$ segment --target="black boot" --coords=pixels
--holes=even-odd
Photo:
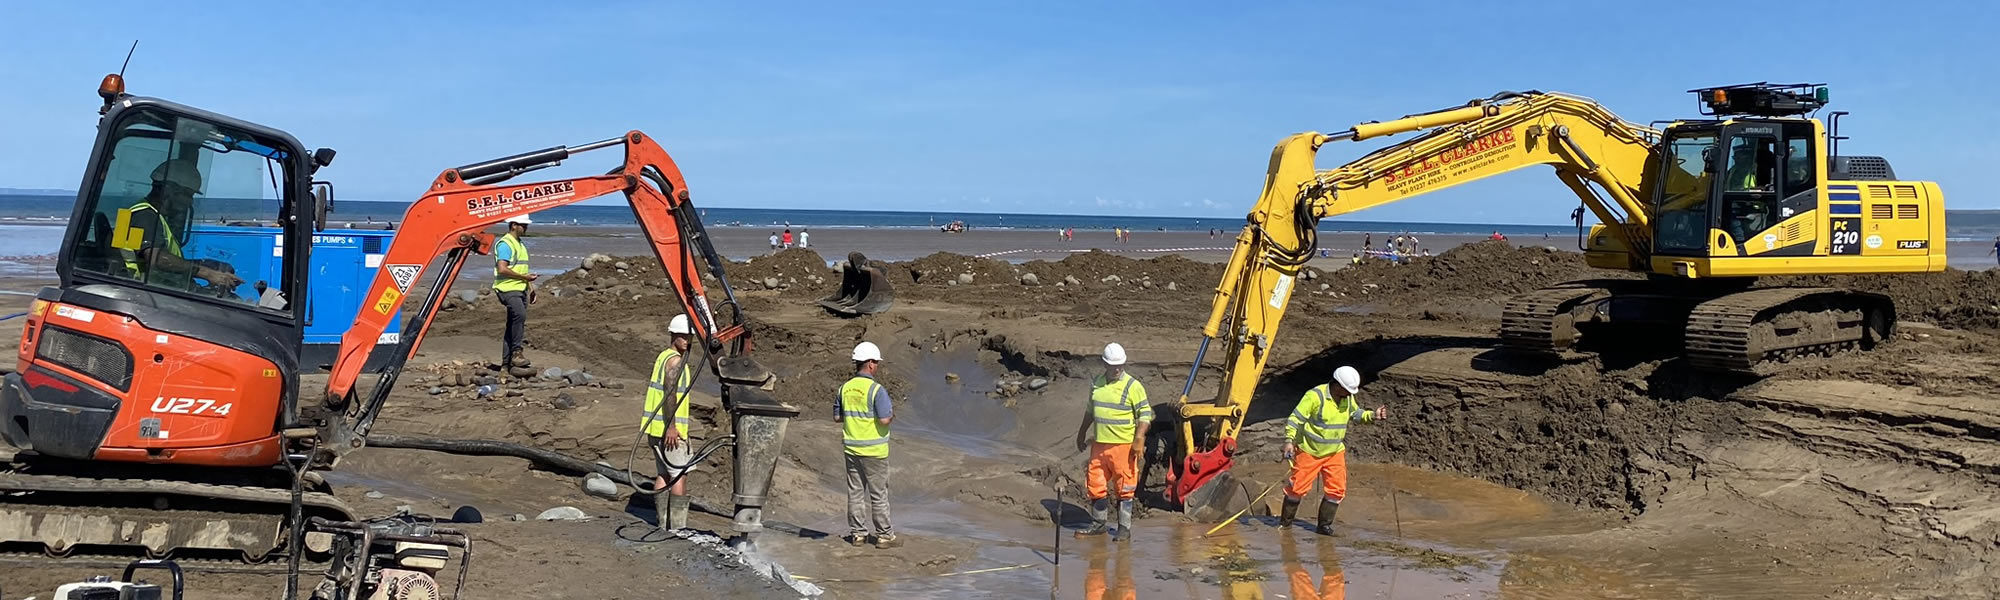
[[[1290,528],[1293,524],[1302,499],[1287,497],[1284,498],[1280,516],[1278,522],[1280,528]]]
[[[1323,500],[1320,504],[1317,519],[1317,532],[1322,535],[1330,536],[1333,535],[1333,527],[1338,506],[1338,502]]]
[[[1108,516],[1109,504],[1108,499],[1093,499],[1090,509],[1090,514],[1092,518],[1092,523],[1089,527],[1075,532],[1074,537],[1080,538],[1089,536],[1102,535],[1106,533],[1108,529],[1106,522]]]

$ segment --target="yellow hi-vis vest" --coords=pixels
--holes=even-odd
[[[1362,410],[1352,395],[1337,398],[1333,396],[1327,383],[1307,391],[1287,421],[1285,435],[1287,440],[1297,445],[1301,451],[1315,457],[1325,457],[1345,450],[1344,437],[1351,422],[1371,422],[1375,416],[1372,410]]]
[[[844,384],[840,391],[840,404],[843,435],[843,445],[847,454],[865,457],[886,458],[889,453],[889,428],[877,422],[880,417],[874,412],[874,401],[882,386],[872,378],[857,375]]]
[[[1121,373],[1119,380],[1107,382],[1100,376],[1094,380],[1091,395],[1092,414],[1095,425],[1095,441],[1099,443],[1116,444],[1128,444],[1134,442],[1137,422],[1150,422],[1154,417],[1144,387],[1127,373]]]
[[[529,257],[525,247],[512,232],[497,238],[498,244],[507,246],[510,250],[509,266],[511,271],[518,274],[525,275],[529,273]],[[493,289],[500,292],[517,291],[526,291],[529,286],[527,281],[519,279],[500,277],[502,271],[496,261]]]
[[[664,438],[666,415],[659,414],[667,392],[665,367],[670,358],[682,356],[677,350],[670,348],[659,355],[653,368],[646,395],[641,424],[647,435]],[[691,384],[691,371],[684,361],[679,368],[679,374],[673,392],[678,401],[676,410],[671,417],[678,435],[684,438],[688,435],[688,427],[691,422],[688,397]]]
[[[125,221],[129,223],[131,216],[145,210],[153,212],[159,224],[159,230],[163,238],[163,250],[176,256],[182,256],[182,249],[168,224],[164,215],[148,202],[142,201],[133,205],[128,209]],[[140,247],[137,238],[133,238],[135,245],[131,248],[121,252],[126,267],[131,276],[141,281],[147,281],[150,263],[139,256],[138,251]],[[186,287],[184,286],[174,286],[169,283],[169,287]]]

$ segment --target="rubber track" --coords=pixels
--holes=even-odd
[[[1601,287],[1582,282],[1562,284],[1528,292],[1509,298],[1503,309],[1500,331],[1501,342],[1508,347],[1523,350],[1552,353],[1568,349],[1557,347],[1554,337],[1555,319],[1569,310],[1568,305],[1575,300],[1586,296],[1607,292]]]
[[[0,564],[53,568],[106,569],[104,575],[115,576],[136,557],[113,556],[76,556],[61,558],[30,552],[0,552]],[[210,558],[176,558],[171,560],[185,572],[245,574],[284,575],[290,570],[284,561],[270,561],[262,563],[246,563],[231,560]],[[140,571],[141,579],[146,579],[157,571]],[[320,577],[317,573],[311,573],[310,578]],[[162,573],[153,578],[165,577]],[[164,580],[155,582],[164,585]],[[315,566],[322,563],[308,563]]]
[[[15,472],[0,472],[0,490],[9,492],[30,491],[83,494],[180,495],[231,501],[268,504],[275,508],[274,513],[282,518],[288,513],[291,500],[291,490],[277,488],[199,483],[181,481],[141,479],[101,479],[71,476],[27,474]],[[302,494],[301,500],[309,517],[314,511],[335,513],[328,517],[355,521],[355,513],[343,502],[330,494],[309,491]],[[273,552],[267,558],[281,557],[282,552]]]
[[[1690,313],[1685,332],[1685,355],[1691,365],[1702,370],[1735,372],[1754,375],[1758,374],[1758,365],[1768,354],[1790,349],[1790,347],[1757,349],[1753,357],[1750,345],[1750,336],[1761,312],[1807,296],[1824,293],[1847,294],[1845,290],[1826,288],[1775,288],[1739,292],[1701,303]],[[1859,338],[1849,341],[1830,345],[1861,342]]]

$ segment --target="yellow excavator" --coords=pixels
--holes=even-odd
[[[1262,193],[1238,238],[1213,302],[1200,350],[1178,402],[1180,421],[1167,495],[1192,514],[1223,500],[1231,455],[1298,275],[1317,248],[1318,221],[1531,166],[1546,164],[1598,219],[1583,247],[1592,267],[1641,273],[1644,277],[1569,282],[1518,295],[1505,302],[1499,338],[1506,347],[1540,353],[1571,352],[1585,338],[1619,340],[1619,345],[1679,343],[1687,364],[1701,370],[1760,375],[1790,357],[1870,348],[1894,334],[1895,304],[1886,296],[1836,288],[1752,287],[1756,277],[1934,272],[1946,268],[1944,199],[1937,183],[1897,180],[1886,159],[1838,154],[1840,112],[1831,112],[1832,132],[1815,115],[1830,99],[1825,85],[1759,83],[1695,89],[1702,118],[1674,121],[1659,129],[1625,121],[1589,98],[1553,92],[1505,92],[1449,109],[1359,125],[1333,134],[1310,132],[1289,136],[1274,148]],[[1315,168],[1316,151],[1330,142],[1366,140],[1410,132],[1420,134],[1329,170]],[[1221,342],[1223,377],[1218,397],[1202,402],[1186,398],[1212,342]]]

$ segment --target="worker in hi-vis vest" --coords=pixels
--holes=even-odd
[[[1118,541],[1129,540],[1137,483],[1137,459],[1141,454],[1146,432],[1154,416],[1144,386],[1125,371],[1126,353],[1121,344],[1106,344],[1102,357],[1105,367],[1103,374],[1094,380],[1084,418],[1077,435],[1077,448],[1082,450],[1088,447],[1091,451],[1086,478],[1087,492],[1091,500],[1090,513],[1094,523],[1074,535],[1080,537],[1106,533],[1110,498],[1114,492],[1118,501],[1118,524],[1111,537]]]
[[[506,316],[502,369],[518,366],[525,367],[530,364],[523,353],[525,322],[531,282],[539,277],[530,271],[528,251],[520,240],[532,222],[526,213],[506,218],[510,232],[496,239],[494,250],[496,263],[493,287],[497,299],[505,306]]]
[[[882,361],[880,349],[872,342],[860,342],[851,354],[856,374],[840,388],[836,417],[841,421],[847,484],[847,509],[850,534],[848,541],[856,547],[866,544],[871,533],[876,548],[887,549],[902,546],[891,530],[888,490],[889,427],[894,417],[890,394],[875,378]]]
[[[1318,509],[1317,532],[1323,535],[1331,535],[1336,511],[1346,492],[1347,471],[1344,439],[1350,424],[1373,422],[1387,417],[1385,406],[1370,411],[1362,409],[1355,398],[1361,384],[1359,372],[1349,366],[1340,366],[1333,374],[1333,382],[1313,387],[1305,393],[1286,423],[1284,456],[1292,464],[1279,521],[1281,528],[1289,528],[1305,495],[1312,489],[1315,478],[1321,481],[1323,497]],[[1335,393],[1333,385],[1338,385],[1341,392]]]
[[[194,211],[195,196],[202,187],[202,176],[193,160],[173,159],[160,164],[151,173],[152,186],[145,196],[125,210],[121,217],[122,227],[115,245],[120,248],[125,268],[129,276],[142,282],[181,291],[195,292],[195,279],[206,281],[216,290],[233,290],[244,281],[231,272],[189,260],[183,255],[183,246],[189,242],[187,228],[176,228],[177,216],[184,217]]]
[[[685,529],[691,500],[686,494],[683,475],[695,469],[687,430],[691,424],[689,394],[692,378],[685,356],[691,345],[692,330],[687,315],[676,315],[669,323],[670,347],[659,354],[653,367],[646,393],[641,425],[655,449],[656,468],[655,491],[667,486],[669,477],[674,478],[665,498],[654,497],[658,526],[674,530]]]

